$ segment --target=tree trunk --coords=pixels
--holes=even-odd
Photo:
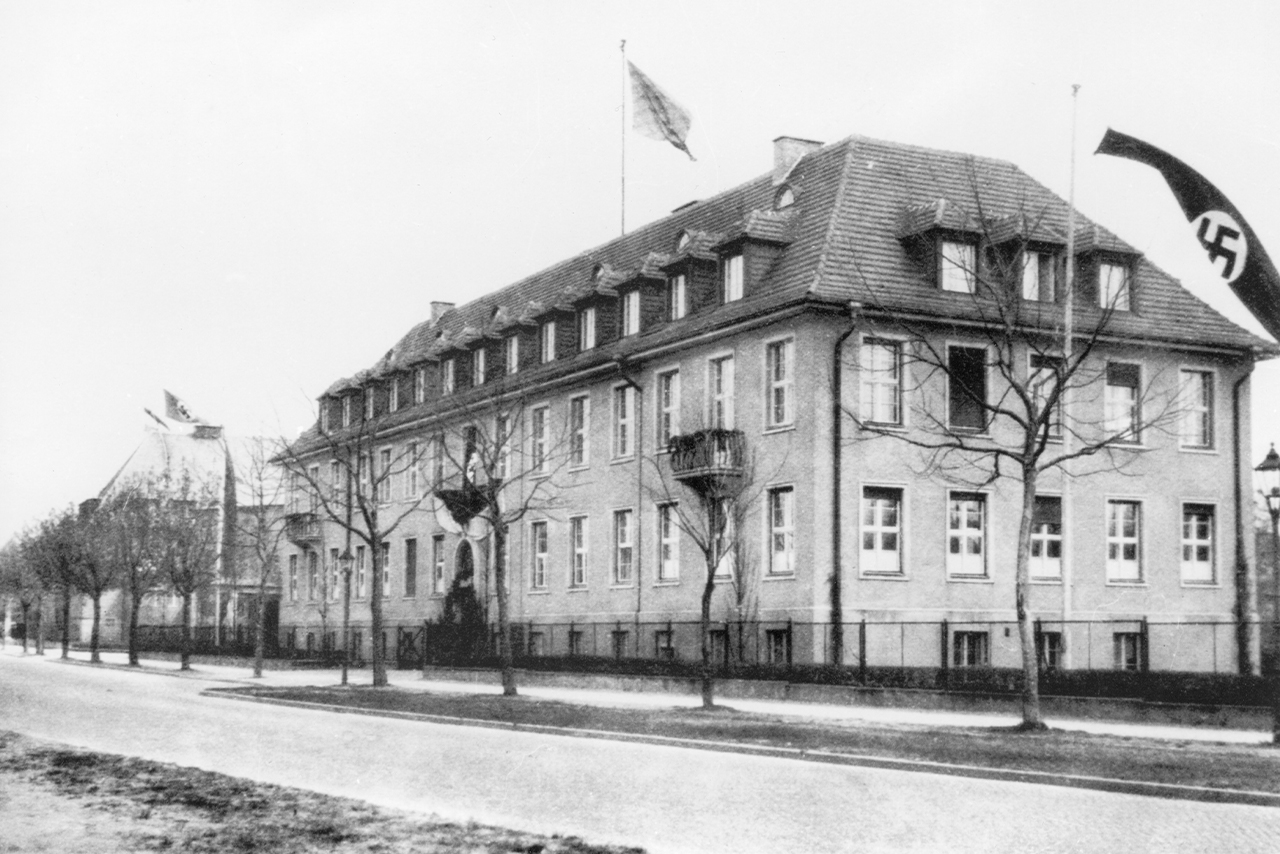
[[[128,647],[128,665],[133,666],[139,666],[138,634],[139,622],[139,614],[142,598],[142,593],[136,590],[131,592],[131,599]]]
[[[504,524],[492,524],[496,591],[498,603],[499,657],[503,696],[516,696],[518,693],[515,679],[513,653],[511,646],[506,585],[505,542],[507,533]],[[493,518],[500,519],[500,511],[496,511]]]
[[[43,595],[36,601],[35,632],[35,653],[38,655],[44,655],[45,651],[44,647],[43,628]],[[63,655],[64,658],[69,657],[68,649],[68,645],[64,640]]]
[[[701,648],[701,672],[700,676],[702,705],[704,709],[714,708],[714,686],[712,656],[710,637],[711,627],[711,606],[714,587],[715,564],[713,563],[707,567],[708,574],[701,599],[700,622]]]
[[[191,593],[182,593],[182,646],[180,662],[180,671],[187,671],[191,669],[190,664],[192,640],[191,613]]]
[[[101,663],[99,647],[100,637],[101,602],[101,593],[95,593],[92,598],[93,610],[93,619],[90,640],[90,663]]]
[[[381,546],[382,542],[381,537],[372,537],[372,560],[373,576],[371,590],[370,614],[371,618],[371,639],[372,654],[371,658],[373,687],[386,687],[388,683],[384,651],[382,643],[383,621],[382,609],[383,585],[383,559]],[[373,530],[377,530],[375,521]]]
[[[69,658],[71,600],[72,594],[70,586],[64,586],[62,607],[63,625],[63,630],[61,642],[61,656],[64,660]]]
[[[1035,634],[1028,603],[1029,595],[1029,564],[1033,515],[1036,492],[1036,472],[1024,470],[1022,516],[1019,528],[1015,583],[1016,589],[1016,608],[1022,655],[1023,679],[1022,703],[1023,707],[1023,719],[1019,729],[1033,731],[1045,729],[1040,707],[1038,679],[1038,665]]]
[[[31,623],[29,613],[32,607],[28,604],[22,604],[23,622],[22,650],[25,655],[28,651],[28,639],[31,634]]]
[[[263,663],[265,651],[265,591],[267,579],[266,573],[262,572],[259,577],[258,600],[258,611],[255,632],[255,653],[253,673],[254,678],[263,678]]]

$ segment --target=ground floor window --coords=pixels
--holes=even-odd
[[[544,633],[532,631],[528,635],[528,655],[532,657],[539,657],[545,655],[544,642]]]
[[[712,663],[718,662],[727,666],[729,662],[729,653],[728,632],[723,629],[718,629],[709,631],[710,639],[711,659]]]
[[[1113,634],[1114,664],[1116,669],[1122,670],[1137,671],[1142,669],[1142,634],[1137,632],[1121,632]]]
[[[989,633],[979,631],[956,631],[953,637],[953,666],[958,667],[982,667],[989,666]]]
[[[624,630],[616,630],[611,633],[612,649],[613,656],[616,658],[622,658],[626,656],[629,645],[629,632]]]
[[[583,632],[580,630],[570,630],[568,633],[568,654],[571,656],[579,656],[584,654]]]
[[[771,664],[791,664],[791,633],[789,629],[772,629],[765,632],[767,660]]]
[[[363,635],[362,631],[356,630],[351,633],[349,656],[353,660],[360,660],[363,647]]]
[[[672,631],[668,630],[659,630],[654,632],[655,648],[655,657],[659,660],[673,660],[675,657],[675,649],[673,645]]]
[[[1061,632],[1040,632],[1037,638],[1037,654],[1039,666],[1044,669],[1051,670],[1057,669],[1061,666],[1063,646],[1062,636]]]
[[[315,650],[315,634],[311,632],[307,632],[305,640],[305,649],[308,654],[312,654]]]

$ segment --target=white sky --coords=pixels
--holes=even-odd
[[[628,224],[635,226],[770,170],[772,138],[785,134],[832,142],[852,133],[1009,159],[1065,197],[1069,181],[1071,84],[1080,83],[1077,206],[1106,224],[1222,312],[1256,332],[1262,330],[1217,280],[1159,174],[1137,163],[1091,155],[1108,125],[1160,146],[1200,170],[1232,199],[1276,258],[1280,250],[1280,7],[1266,2],[735,2],[555,3],[1,2],[0,15],[0,540],[53,508],[94,495],[143,437],[143,405],[162,413],[164,387],[231,432],[291,436],[313,418],[312,399],[333,380],[370,365],[439,300],[462,303],[618,234],[622,37],[630,59],[693,113],[693,163],[665,143],[628,138]],[[1280,434],[1280,365],[1264,364],[1255,380],[1253,463]]]

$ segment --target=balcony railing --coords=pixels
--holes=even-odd
[[[745,439],[743,431],[728,429],[705,429],[693,433],[674,436],[669,440],[668,449],[673,476],[678,480],[701,492],[724,490],[744,475]]]
[[[316,514],[311,512],[294,512],[286,515],[286,536],[292,542],[301,544],[318,542],[321,538],[321,527],[320,522]]]

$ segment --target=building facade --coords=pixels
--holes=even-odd
[[[320,399],[318,423],[294,445],[293,543],[282,568],[281,643],[314,650],[338,644],[341,554],[352,553],[352,644],[367,656],[371,558],[329,519],[345,484],[343,455],[360,439],[353,489],[368,491],[386,525],[383,610],[388,651],[403,646],[424,622],[442,620],[459,578],[478,593],[482,612],[494,620],[493,531],[457,510],[467,488],[500,481],[511,520],[505,549],[512,618],[526,653],[696,657],[708,538],[727,543],[713,602],[716,651],[771,662],[857,662],[890,666],[1018,666],[1014,566],[1024,490],[1017,472],[978,464],[989,448],[1017,448],[1027,434],[1016,414],[1039,401],[1055,412],[1039,435],[1045,457],[1089,450],[1067,465],[1044,471],[1032,509],[1031,601],[1041,659],[1052,666],[1233,672],[1258,660],[1249,473],[1249,372],[1275,348],[1231,324],[1107,230],[1078,216],[1073,234],[1066,204],[1009,163],[855,137],[830,145],[789,138],[775,140],[774,171],[467,304],[438,304],[376,366],[333,384]],[[700,532],[685,511],[731,480],[736,514],[727,528]],[[1062,401],[1053,392],[1064,358],[1067,269],[1074,271],[1071,350],[1081,363]]]

